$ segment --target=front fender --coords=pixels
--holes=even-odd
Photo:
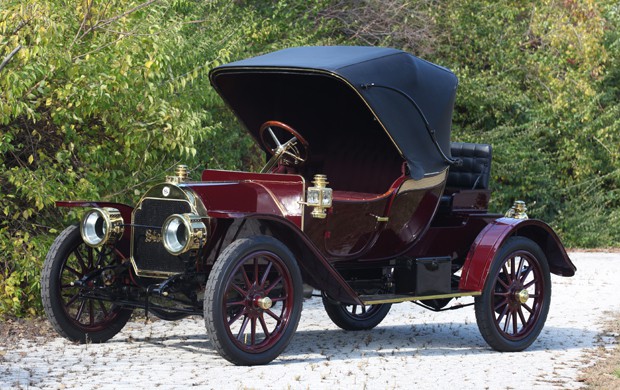
[[[246,234],[265,234],[270,235],[279,240],[290,249],[300,267],[305,281],[314,287],[323,291],[328,294],[330,298],[344,303],[362,305],[358,295],[328,260],[302,231],[292,222],[286,218],[269,214],[247,214],[242,216],[238,215],[244,224],[254,223],[259,229],[252,229]],[[230,234],[236,238],[241,237],[245,234],[239,230],[232,230]],[[217,224],[224,229],[229,229],[223,224]]]
[[[511,236],[521,236],[529,238],[538,244],[546,255],[552,273],[562,276],[573,276],[576,269],[567,254],[559,238],[550,226],[540,220],[532,219],[523,220],[508,218],[499,218],[486,226],[478,235],[468,254],[461,273],[459,289],[466,291],[481,291],[488,275],[492,261],[503,244]]]

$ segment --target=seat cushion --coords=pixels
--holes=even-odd
[[[454,189],[489,189],[489,184],[491,167],[492,151],[491,145],[486,144],[451,142],[451,154],[453,158],[463,160],[460,166],[454,165],[450,167],[446,185],[447,188]]]

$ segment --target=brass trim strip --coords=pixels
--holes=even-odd
[[[424,189],[428,189],[432,188],[437,187],[443,184],[447,178],[448,168],[447,168],[435,176],[425,177],[419,180],[410,179],[404,182],[398,190],[398,194],[407,191],[411,191]]]
[[[366,305],[384,304],[391,303],[398,303],[402,302],[424,300],[437,299],[452,298],[470,296],[479,296],[483,293],[480,291],[474,291],[472,292],[461,292],[445,294],[440,294],[424,296],[396,295],[390,295],[389,294],[390,298],[381,298],[377,296],[359,296],[360,300]]]

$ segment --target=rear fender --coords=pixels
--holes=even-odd
[[[128,258],[129,256],[129,248],[131,233],[131,218],[133,207],[124,204],[111,202],[87,201],[56,201],[56,207],[71,208],[97,208],[110,207],[118,209],[124,221],[125,227],[123,235],[115,245],[118,250],[120,250],[123,255]]]
[[[552,273],[562,276],[573,276],[576,268],[569,258],[559,238],[550,226],[540,220],[530,219],[523,220],[508,218],[499,218],[486,226],[478,235],[468,254],[461,273],[459,289],[466,291],[481,291],[488,275],[492,261],[504,242],[512,236],[522,236],[530,239],[537,243],[546,255]]]

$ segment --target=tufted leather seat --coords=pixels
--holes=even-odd
[[[451,153],[452,157],[462,160],[462,165],[458,166],[451,166],[449,170],[446,186],[447,190],[466,189],[488,189],[489,185],[492,153],[491,145],[485,144],[451,142]]]

